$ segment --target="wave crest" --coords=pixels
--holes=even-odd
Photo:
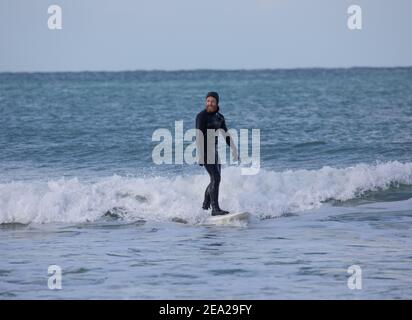
[[[94,182],[83,182],[77,178],[64,178],[46,181],[16,181],[0,184],[0,223],[24,223],[79,222],[94,221],[106,216],[134,220],[139,219],[165,221],[180,218],[194,224],[209,214],[201,209],[204,191],[208,183],[207,173],[199,175],[168,177],[130,177],[114,176],[102,178]],[[387,189],[399,185],[412,185],[412,163],[403,163],[395,161],[372,165],[360,164],[345,168],[335,168],[327,166],[317,170],[287,170],[281,172],[262,170],[256,176],[242,176],[238,167],[223,168],[222,175],[220,202],[222,208],[232,211],[247,211],[257,216],[274,217],[287,213],[303,211],[319,207],[326,201],[332,200],[344,201],[360,197],[367,192]]]

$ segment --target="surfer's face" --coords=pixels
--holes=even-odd
[[[206,111],[208,112],[212,112],[216,111],[217,107],[217,102],[215,98],[213,97],[207,97],[206,102]]]

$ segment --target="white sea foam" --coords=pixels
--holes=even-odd
[[[81,222],[98,220],[108,211],[127,219],[142,219],[162,221],[180,218],[194,224],[210,214],[200,209],[205,189],[209,179],[206,173],[199,175],[168,177],[145,177],[147,178],[114,176],[102,178],[92,183],[76,178],[65,178],[47,181],[16,181],[0,184],[0,223],[18,223]],[[256,216],[278,216],[287,212],[302,212],[322,206],[322,202],[329,199],[344,200],[352,199],[366,191],[388,188],[392,184],[405,184],[412,185],[412,163],[404,163],[392,161],[373,165],[363,164],[345,168],[324,167],[318,170],[288,170],[281,172],[262,170],[256,176],[242,176],[238,167],[223,168],[222,175],[220,201],[221,207],[234,212],[247,211]]]

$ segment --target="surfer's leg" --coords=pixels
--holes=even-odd
[[[212,208],[214,208],[218,206],[218,200],[216,191],[218,191],[218,186],[220,182],[220,175],[218,170],[217,169],[217,164],[206,164],[204,165],[210,177],[210,183],[207,189],[209,190],[209,194],[212,206]]]
[[[203,203],[202,208],[206,210],[210,208],[211,201],[210,194],[210,182],[205,191],[204,199]]]
[[[208,172],[210,176],[211,181],[209,185],[209,192],[211,201],[212,209],[212,215],[220,215],[228,213],[228,212],[220,209],[219,204],[218,197],[219,199],[219,188],[221,177],[221,165],[219,164],[205,164],[205,167]]]
[[[214,191],[216,199],[216,209],[217,207],[220,211],[219,202],[219,190],[221,178],[221,166],[220,164],[216,164],[216,178]]]

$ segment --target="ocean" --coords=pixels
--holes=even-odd
[[[412,68],[350,68],[346,69],[144,71],[110,72],[0,73],[0,299],[412,299]],[[195,116],[203,109],[206,92],[214,90],[220,93],[220,109],[230,129],[260,129],[260,169],[254,175],[242,175],[245,164],[223,164],[220,191],[221,208],[234,212],[250,212],[249,223],[209,226],[201,224],[211,213],[200,208],[209,178],[204,167],[187,163],[155,164],[152,155],[157,143],[152,134],[161,127],[175,134],[175,122],[181,122],[185,131],[195,127]],[[50,286],[50,278],[59,274],[61,287]],[[59,272],[50,272],[50,266],[58,266]]]

